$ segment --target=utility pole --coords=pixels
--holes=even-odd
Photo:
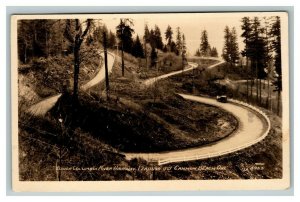
[[[145,56],[145,62],[146,70],[148,70],[147,57],[147,53],[146,40],[144,36],[144,46],[145,52],[144,50]]]
[[[122,75],[124,78],[124,67],[125,69],[124,64],[124,54],[123,45],[123,41],[121,42],[122,44]]]
[[[103,38],[104,54],[105,70],[105,75],[106,87],[106,91],[107,101],[109,98],[109,84],[108,71],[107,56],[107,39],[106,32],[103,32]]]
[[[147,55],[147,44],[146,37],[144,34],[144,50],[145,48],[144,52],[145,56],[145,60],[146,72],[148,70],[148,66]],[[146,27],[146,23],[144,18],[144,29]]]
[[[121,19],[120,25],[121,23],[121,41],[122,55],[122,77],[124,77],[124,67],[125,69],[124,64],[124,35],[123,37],[125,24],[126,21],[123,21],[121,18],[120,21]]]

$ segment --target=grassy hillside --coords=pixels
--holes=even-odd
[[[231,114],[213,106],[187,101],[176,95],[177,92],[182,92],[214,96],[224,92],[224,87],[214,81],[216,76],[215,72],[199,71],[208,65],[217,62],[210,60],[200,60],[198,70],[188,72],[160,81],[149,87],[141,85],[142,81],[150,76],[163,74],[171,70],[165,68],[142,70],[140,65],[141,61],[125,53],[125,77],[121,77],[121,67],[120,58],[116,58],[110,80],[110,99],[106,99],[104,83],[97,85],[87,92],[81,92],[79,102],[75,109],[72,106],[70,93],[66,92],[56,104],[49,114],[42,118],[33,117],[29,114],[25,113],[25,109],[33,102],[53,93],[58,93],[59,89],[55,89],[64,79],[52,82],[58,73],[63,79],[65,74],[71,76],[72,72],[66,74],[59,60],[67,61],[72,58],[61,58],[57,60],[50,58],[52,65],[54,60],[56,65],[52,66],[47,62],[36,70],[32,69],[18,73],[24,88],[28,93],[21,94],[19,102],[20,113],[19,128],[19,146],[20,180],[111,180],[198,179],[281,178],[281,119],[268,112],[273,126],[271,133],[265,140],[247,149],[222,157],[205,160],[180,163],[171,165],[172,169],[168,171],[161,169],[155,171],[138,169],[142,167],[158,166],[141,159],[126,160],[122,152],[151,152],[172,150],[198,146],[219,140],[231,134],[237,127],[237,121]],[[90,61],[89,70],[82,69],[80,75],[82,83],[90,78],[97,71],[97,67],[101,61],[95,59]],[[48,73],[54,71],[47,85],[52,85],[53,92],[43,93],[44,84],[35,85],[36,79],[45,74],[44,68]],[[175,166],[186,167],[213,167],[222,166],[226,168],[222,170],[209,170],[197,171],[177,170]],[[161,54],[161,58],[170,57],[176,61],[179,57]],[[177,63],[173,70],[182,67]],[[143,77],[143,73],[148,73],[147,77]],[[109,171],[104,168],[115,168]],[[65,169],[59,172],[59,167]]]
[[[39,97],[44,98],[58,93],[64,91],[64,87],[71,91],[73,84],[73,76],[74,72],[73,59],[73,54],[68,55],[50,56],[47,58],[42,57],[40,58],[33,58],[27,65],[21,64],[19,66],[19,75],[27,79],[26,82],[31,88]],[[92,47],[83,47],[81,57],[82,61],[81,64],[79,80],[79,86],[85,83],[94,77],[102,64],[102,60],[103,60],[97,52],[97,50]]]

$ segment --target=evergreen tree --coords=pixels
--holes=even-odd
[[[155,26],[154,35],[156,46],[158,49],[162,50],[163,48],[163,44],[160,30],[158,26],[156,24]]]
[[[210,56],[213,57],[218,57],[218,53],[216,47],[212,47]]]
[[[249,41],[249,55],[252,62],[256,69],[256,65],[258,67],[256,76],[257,78],[262,77],[262,76],[264,73],[263,67],[265,66],[266,50],[266,45],[263,35],[262,37],[263,30],[261,27],[260,20],[257,18],[259,17],[254,17],[251,24],[251,33]]]
[[[264,32],[266,44],[267,59],[267,67],[264,69],[266,73],[267,84],[267,88],[268,94],[266,104],[267,110],[269,107],[271,94],[270,83],[270,79],[272,75],[273,71],[272,65],[273,67],[273,63],[272,59],[273,59],[271,47],[271,40],[272,36],[271,32],[271,28],[270,19],[271,21],[272,17],[263,17],[264,21]]]
[[[152,47],[151,52],[151,66],[152,66],[156,65],[157,59],[158,58],[157,53],[155,47]]]
[[[170,52],[171,48],[171,45],[172,41],[173,33],[172,29],[170,25],[169,24],[165,33],[165,38],[167,41],[167,48]]]
[[[250,55],[250,46],[249,46],[251,34],[251,22],[249,17],[245,17],[243,18],[242,19],[242,24],[241,29],[242,27],[243,32],[241,36],[242,37],[244,38],[243,43],[244,41],[245,46],[244,50],[241,52],[242,56],[246,57],[246,65],[248,68],[248,59]]]
[[[102,31],[100,26],[97,26],[94,30],[92,34],[93,41],[96,43],[102,43],[103,37],[100,37],[102,32]]]
[[[149,42],[151,47],[157,48],[156,40],[154,31],[152,28],[150,31],[149,38]]]
[[[150,32],[147,24],[145,25],[144,34],[144,39],[146,43],[150,43]]]
[[[212,50],[210,44],[208,44],[207,53],[206,52],[207,56],[211,56],[211,52]]]
[[[106,36],[108,36],[108,30],[106,26],[107,25],[102,25],[104,26],[100,26],[96,27],[91,36],[92,36],[93,40],[94,41],[103,45],[103,33],[106,33]]]
[[[239,58],[239,50],[237,40],[237,36],[235,27],[233,27],[230,34],[230,47],[231,45],[230,51],[231,51],[230,55],[231,59],[231,63],[235,63],[234,64],[238,62]]]
[[[256,82],[256,102],[260,102],[261,100],[261,79],[265,78],[266,74],[264,70],[267,65],[266,62],[267,55],[266,48],[266,43],[264,37],[262,37],[263,30],[261,27],[260,21],[258,17],[254,17],[251,24],[251,29],[252,31],[250,37],[249,50],[249,54],[251,61],[252,71],[255,72]]]
[[[224,46],[222,51],[222,55],[223,59],[227,62],[230,62],[231,61],[230,54],[230,46],[231,48],[230,43],[230,30],[228,26],[226,26],[224,32]]]
[[[144,58],[144,52],[143,47],[141,43],[138,34],[133,44],[132,53],[133,56],[140,58]]]
[[[249,63],[250,49],[249,42],[250,44],[251,30],[251,25],[250,18],[248,17],[243,17],[241,23],[242,21],[242,25],[241,27],[243,31],[242,35],[240,36],[244,38],[243,43],[244,41],[245,46],[244,50],[241,53],[243,57],[246,57],[246,71],[248,76],[247,77],[247,101],[249,98],[249,92],[248,94],[249,88],[249,83],[248,85],[249,76],[253,78],[253,72],[248,73],[249,71]],[[252,86],[253,81],[251,79],[250,95],[252,98],[252,90],[253,84]]]
[[[180,29],[180,27],[177,27],[177,31],[176,42],[176,52],[174,52],[178,55],[180,55],[182,51],[182,39]]]
[[[199,56],[201,56],[200,50],[198,48],[195,54],[195,56],[201,57]]]
[[[185,36],[186,35],[182,34],[182,68],[184,68],[184,67],[187,62],[187,50]]]
[[[18,35],[17,37],[19,46],[18,47],[18,55],[20,60],[25,63],[29,62],[32,58],[37,57],[47,57],[53,55],[57,55],[57,53],[61,54],[63,50],[64,38],[64,29],[60,28],[65,26],[65,20],[60,20],[38,19],[33,20],[22,20],[18,21]]]
[[[230,30],[228,26],[226,26],[224,32],[224,45],[222,55],[223,59],[227,62],[230,63],[230,67],[231,66],[236,63],[239,58],[239,52],[238,48],[237,37],[236,32],[234,26],[230,32]]]
[[[134,32],[135,31],[131,28],[133,25],[133,21],[130,19],[126,18],[124,19],[120,19],[120,23],[116,28],[117,36],[120,40],[120,44],[122,52],[122,76],[124,76],[125,67],[124,64],[124,51],[128,52],[129,54],[131,51],[133,41],[132,36],[132,35]]]
[[[116,44],[116,36],[110,29],[108,40],[107,47],[110,48],[114,48]]]
[[[30,57],[31,58],[33,55],[33,36],[32,38],[33,29],[32,22],[28,20],[22,20],[18,21],[18,55],[20,60],[24,63],[28,63]]]
[[[134,29],[132,29],[133,23],[131,19],[130,19],[124,18],[126,19],[120,19],[120,23],[116,28],[117,36],[120,40],[121,46],[123,51],[130,53],[132,48],[133,41],[132,36],[134,32]]]
[[[208,37],[207,32],[206,30],[203,30],[201,34],[200,52],[201,56],[209,56],[209,52],[210,46],[208,41]]]
[[[280,94],[282,90],[282,73],[281,54],[281,34],[280,17],[276,15],[274,24],[272,25],[271,32],[271,36],[273,36],[272,45],[272,49],[274,50],[275,56],[274,54],[275,66],[275,75],[276,81],[274,82],[275,88],[278,94],[277,99],[277,112],[279,115],[280,111]]]
[[[171,43],[171,52],[178,53],[177,46],[176,48],[176,44],[173,40]]]

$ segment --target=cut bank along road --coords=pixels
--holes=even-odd
[[[32,105],[28,110],[28,112],[37,116],[42,116],[46,114],[55,104],[62,94],[60,92],[59,94],[52,96],[41,101],[36,104]],[[99,71],[95,77],[87,83],[82,86],[81,87],[82,90],[86,90],[92,87],[98,83],[105,79],[105,73],[104,62],[102,62],[102,66],[101,66]],[[115,57],[113,53],[107,52],[108,54],[107,53],[108,59],[107,57],[108,63],[108,69],[109,73],[111,73]],[[99,55],[101,55],[103,59],[104,57],[104,52],[100,50]]]
[[[264,113],[252,106],[232,100],[227,103],[223,103],[217,102],[215,99],[204,97],[182,94],[178,94],[185,99],[215,106],[230,112],[238,119],[239,124],[237,130],[235,131],[229,136],[214,143],[197,147],[167,152],[145,153],[124,153],[127,159],[142,158],[151,162],[156,162],[160,165],[170,163],[188,161],[204,159],[221,156],[227,154],[241,150],[255,144],[265,138],[270,129],[270,122],[268,118]],[[176,74],[169,74],[147,80],[144,84],[148,85],[160,79],[169,77]],[[196,67],[194,63],[190,63],[190,68],[186,69],[186,71]],[[220,61],[219,63],[209,66],[208,69],[212,68],[224,62]],[[179,71],[177,75],[183,71]]]

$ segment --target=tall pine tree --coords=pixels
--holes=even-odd
[[[226,26],[224,32],[224,45],[222,55],[223,58],[226,62],[230,63],[231,68],[232,66],[232,65],[236,63],[239,58],[239,51],[238,47],[237,38],[236,32],[234,27],[230,30],[228,26]]]
[[[125,18],[124,19],[120,19],[120,23],[116,28],[117,36],[120,40],[120,44],[122,52],[122,75],[123,77],[125,72],[124,55],[124,51],[128,52],[129,54],[131,51],[133,41],[132,36],[132,35],[134,32],[133,28],[132,30],[133,22],[131,19]]]
[[[185,36],[186,35],[182,34],[182,69],[184,69],[184,67],[187,62],[187,52],[186,41]]]
[[[275,63],[275,75],[276,81],[274,82],[275,88],[278,94],[277,97],[277,112],[279,116],[280,110],[280,96],[282,89],[282,73],[281,54],[281,34],[280,17],[276,15],[276,19],[273,25],[272,24],[271,35],[273,36],[272,47],[274,51],[275,55],[274,57]]]
[[[150,43],[150,32],[147,24],[146,23],[144,30],[144,39],[146,43]]]
[[[171,27],[169,24],[168,26],[165,33],[165,38],[167,41],[167,50],[170,51],[171,51],[171,45],[173,36],[173,32]]]
[[[222,55],[223,59],[227,62],[230,62],[231,61],[230,54],[230,50],[231,52],[230,47],[231,49],[230,42],[230,30],[228,26],[226,26],[224,32],[224,46],[222,51]]]
[[[156,48],[154,47],[152,47],[151,52],[151,65],[152,67],[156,65],[157,60],[158,56],[157,55]]]
[[[163,44],[161,34],[161,32],[158,26],[156,25],[155,24],[154,35],[155,39],[156,47],[161,50],[163,49]]]
[[[210,46],[208,40],[208,35],[206,30],[203,30],[201,34],[200,52],[201,56],[207,57],[208,55],[209,57],[210,51]]]
[[[176,43],[176,53],[175,51],[176,55],[180,55],[182,51],[182,38],[180,30],[180,27],[177,27]]]
[[[132,51],[132,55],[139,58],[144,58],[144,52],[143,47],[141,43],[138,34],[133,44]]]
[[[212,47],[210,55],[212,57],[218,57],[218,53],[216,47]]]
[[[250,49],[249,42],[250,44],[251,30],[251,22],[249,17],[243,17],[241,23],[242,21],[241,29],[242,27],[243,32],[241,36],[242,37],[244,38],[243,43],[244,41],[245,46],[244,50],[241,53],[243,57],[246,57],[246,64],[247,82],[247,101],[249,101],[249,84],[248,80],[253,77],[253,72],[251,71],[249,71],[249,65]],[[250,86],[251,84],[250,91],[250,96],[252,99],[253,82],[252,78],[250,81],[251,81]]]
[[[237,35],[235,27],[233,27],[231,31],[230,37],[231,53],[231,63],[237,64],[236,63],[238,62],[239,56],[239,51],[237,39]]]

